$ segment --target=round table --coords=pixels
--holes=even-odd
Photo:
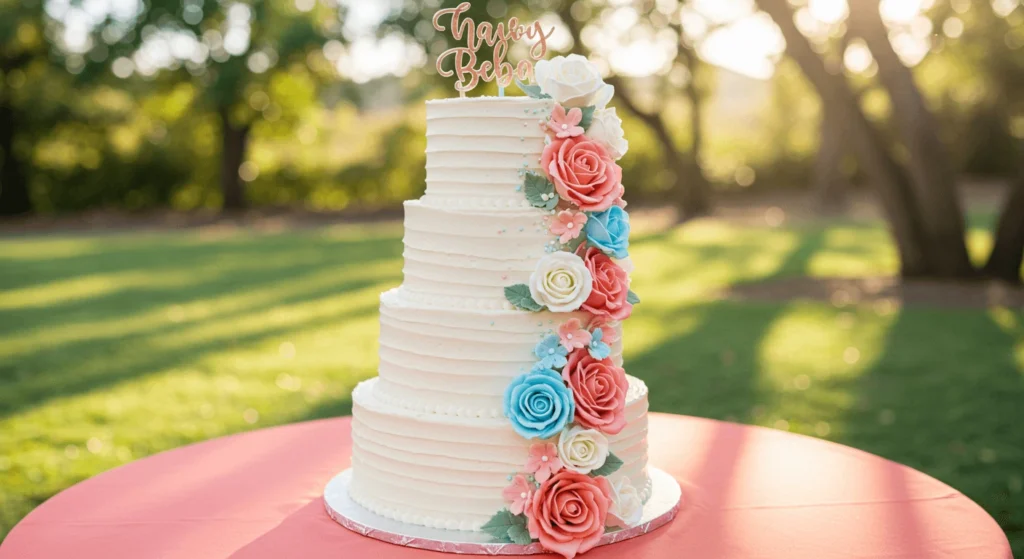
[[[650,414],[650,462],[671,474],[682,484],[684,502],[679,516],[670,524],[643,537],[592,550],[587,559],[620,557],[713,559],[930,558],[1012,559],[1007,539],[993,519],[962,493],[920,472],[852,448],[784,432],[684,416]],[[12,530],[0,548],[0,559],[63,558],[304,558],[439,558],[447,555],[392,545],[357,535],[336,524],[327,515],[320,495],[327,481],[350,464],[350,417],[287,425],[225,437],[165,452],[106,472],[63,491],[33,511]]]

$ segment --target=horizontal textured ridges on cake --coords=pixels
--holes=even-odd
[[[441,528],[469,530],[478,529],[495,511],[505,507],[501,494],[509,474],[522,470],[531,442],[512,432],[505,418],[465,418],[419,413],[391,405],[377,397],[382,379],[372,379],[359,384],[353,392],[353,471],[352,498],[363,506],[379,514],[406,522]],[[625,475],[643,494],[649,486],[647,471],[647,389],[638,379],[630,378],[630,394],[627,404],[628,425],[620,434],[609,436],[610,450],[624,461],[623,467],[611,476],[611,482]]]
[[[382,516],[409,523],[445,529],[476,530],[495,513],[508,505],[501,496],[513,473],[524,472],[529,446],[540,441],[521,437],[502,413],[503,395],[510,382],[536,365],[535,345],[572,317],[588,323],[588,313],[524,312],[513,307],[503,292],[510,285],[528,283],[540,259],[559,247],[549,229],[553,211],[533,207],[523,191],[526,171],[538,171],[545,143],[542,122],[549,117],[553,101],[520,97],[451,99],[427,102],[426,194],[406,204],[403,286],[381,294],[379,376],[359,384],[353,392],[351,496],[355,502]],[[628,377],[625,426],[618,434],[607,436],[611,450],[624,464],[608,478],[611,482],[628,479],[646,501],[651,489],[647,468],[647,387],[636,378]],[[622,341],[616,341],[611,347],[611,361],[622,366]]]
[[[498,98],[475,98],[462,103],[427,102],[426,193],[423,199],[428,204],[446,206],[446,201],[470,198],[478,200],[495,199],[499,204],[472,204],[477,210],[502,211],[511,208],[520,208],[521,195],[516,197],[515,187],[523,183],[522,171],[538,169],[545,135],[540,123],[551,112],[550,100],[539,100],[522,97]]]
[[[414,201],[405,203],[404,268],[404,290],[417,293],[491,299],[488,308],[502,308],[505,303],[504,286],[527,282],[537,262],[545,254],[544,246],[555,239],[548,229],[547,215],[534,209],[495,214],[433,207]]]
[[[550,313],[499,312],[437,307],[415,304],[402,299],[403,288],[385,293],[381,298],[379,372],[381,381],[377,388],[378,397],[396,405],[424,412],[475,417],[497,417],[501,415],[501,401],[505,388],[513,378],[530,370],[536,361],[532,348],[567,316]],[[621,341],[612,345],[612,360],[621,366]],[[584,313],[574,313],[577,318],[586,319]]]

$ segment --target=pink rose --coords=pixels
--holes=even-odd
[[[632,304],[628,302],[629,280],[627,272],[601,251],[594,247],[584,249],[585,245],[581,245],[577,252],[581,257],[592,276],[592,289],[591,293],[580,308],[595,315],[615,320],[623,320],[630,316],[632,309]]]
[[[570,559],[593,548],[604,534],[608,511],[612,503],[612,488],[606,478],[589,476],[568,470],[563,470],[541,484],[535,493],[527,511],[529,533],[533,538],[537,538],[545,549],[563,555],[566,559]]]
[[[620,199],[623,193],[621,181],[622,171],[600,143],[589,139],[585,135],[555,140],[545,147],[540,162],[561,198],[574,204],[584,211],[603,211]]]
[[[600,360],[594,359],[586,349],[577,349],[568,356],[566,365],[562,371],[562,376],[572,390],[575,402],[575,420],[585,427],[595,429],[607,434],[618,434],[626,425],[625,410],[628,382],[624,370],[616,365],[608,358]]]

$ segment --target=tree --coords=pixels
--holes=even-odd
[[[935,118],[926,105],[923,97],[909,69],[901,62],[888,37],[888,31],[881,17],[879,0],[861,0],[852,6],[849,20],[850,32],[864,39],[877,64],[879,78],[889,95],[902,143],[907,152],[906,168],[909,184],[922,230],[927,242],[933,246],[931,261],[938,276],[969,278],[974,272],[966,250],[963,213],[957,197],[955,178],[948,154],[940,139]]]
[[[691,134],[691,146],[689,151],[682,149],[672,134],[673,125],[660,111],[644,109],[634,96],[627,84],[620,76],[612,75],[606,81],[615,87],[618,103],[648,127],[658,140],[665,164],[672,176],[670,191],[674,194],[676,207],[682,219],[704,215],[712,211],[711,186],[703,171],[701,164],[701,156],[704,140],[702,121],[705,93],[699,82],[699,76],[704,70],[704,63],[697,54],[695,45],[691,44],[678,21],[679,6],[673,12],[675,19],[664,18],[664,28],[676,35],[678,43],[676,56],[671,64],[684,68],[687,79],[683,91],[689,105],[689,121],[687,125]],[[563,0],[558,15],[573,37],[573,51],[588,56],[587,48],[582,39],[585,22],[581,22],[573,13],[575,3],[570,0]],[[656,18],[644,17],[647,24],[653,24]]]
[[[155,87],[169,88],[181,83],[189,83],[195,90],[192,111],[211,111],[217,115],[220,137],[220,181],[224,210],[237,210],[246,207],[243,169],[254,124],[263,119],[277,120],[282,117],[282,106],[267,94],[278,76],[295,71],[309,72],[313,77],[333,76],[333,68],[323,53],[324,45],[333,40],[341,47],[341,19],[345,10],[328,2],[318,3],[314,0],[261,0],[208,3],[172,0],[154,0],[141,5],[141,11],[133,20],[117,24],[119,39],[101,41],[112,25],[98,26],[92,30],[95,45],[109,43],[110,55],[91,65],[93,70],[113,71],[124,78],[133,72]],[[147,61],[148,48],[170,51],[172,55],[161,63]],[[186,48],[175,49],[173,44],[185,44]]]
[[[616,87],[615,102],[649,128],[658,141],[666,167],[673,179],[669,189],[682,216],[690,217],[709,213],[711,206],[710,185],[700,165],[700,152],[703,141],[701,121],[705,91],[697,77],[704,72],[704,64],[696,55],[695,47],[689,44],[678,23],[658,14],[659,18],[643,17],[645,24],[653,25],[657,18],[659,29],[675,33],[679,40],[679,52],[671,64],[683,67],[690,78],[684,91],[691,108],[689,121],[683,125],[691,129],[692,142],[689,150],[682,149],[672,130],[678,127],[659,112],[647,109],[632,91],[625,79],[615,74],[605,80]],[[437,34],[429,23],[436,9],[456,7],[462,0],[445,0],[438,6],[412,0],[406,0],[399,9],[380,27],[383,34],[398,32],[423,46],[430,59],[435,59],[448,44],[447,33]],[[600,19],[587,15],[580,20],[572,16],[573,12],[593,14],[609,7],[606,3],[581,0],[564,0],[558,3],[555,11],[573,38],[573,51],[585,55],[589,54],[580,35],[588,22]],[[479,22],[518,15],[521,21],[533,21],[540,12],[537,2],[525,1],[503,3],[472,2],[470,10],[462,17],[470,17]],[[477,54],[479,60],[491,59],[490,50],[485,43]],[[662,77],[657,77],[658,87],[670,93],[674,89]],[[438,77],[435,72],[431,72],[445,88],[449,88],[451,80]],[[651,11],[650,3],[645,3],[647,12]],[[652,15],[641,11],[642,16]]]
[[[817,202],[822,209],[829,211],[844,207],[847,201],[846,196],[850,186],[842,165],[849,151],[847,136],[847,124],[844,112],[832,110],[831,106],[823,106],[819,127],[819,146],[813,169],[812,186],[817,196]],[[849,45],[849,34],[841,28],[836,39],[825,42],[834,44],[834,48],[829,48],[825,60],[829,73],[836,74],[840,72],[843,64],[843,56]]]
[[[929,277],[951,279],[969,279],[981,276],[969,261],[964,238],[964,218],[956,195],[954,176],[932,114],[926,105],[909,69],[900,61],[891,43],[876,0],[867,0],[851,5],[850,32],[863,38],[878,64],[880,80],[892,102],[907,163],[900,165],[892,155],[882,136],[864,115],[843,74],[828,71],[824,63],[795,25],[792,8],[786,0],[758,0],[758,5],[773,18],[787,41],[787,53],[795,60],[821,96],[826,112],[841,116],[848,125],[853,148],[879,196],[888,218],[901,259],[901,274],[906,277]],[[1020,282],[1020,255],[1024,248],[1024,233],[1019,223],[1024,220],[1024,197],[1018,189],[1009,198],[997,229],[996,250],[991,254],[999,263],[984,267],[986,273],[1008,280]]]
[[[41,19],[41,7],[32,3],[25,3],[14,0],[0,0],[0,13],[4,14],[0,19],[0,216],[24,215],[32,211],[26,150],[19,139],[25,137],[28,127],[26,106],[31,104],[31,94],[27,90],[28,72],[42,72],[48,64]]]

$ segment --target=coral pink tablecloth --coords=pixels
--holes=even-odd
[[[651,462],[678,478],[684,489],[683,513],[672,523],[644,537],[593,550],[587,559],[620,557],[710,559],[936,558],[1011,559],[1008,541],[994,520],[966,496],[927,475],[854,449],[778,431],[681,416],[652,414],[650,429]],[[295,424],[217,439],[159,454],[104,473],[66,490],[40,506],[15,527],[0,548],[0,559],[62,558],[87,559],[139,558],[186,559],[217,558],[424,558],[444,555],[395,546],[353,534],[329,520],[321,501],[321,489],[334,474],[350,465],[349,418]]]

